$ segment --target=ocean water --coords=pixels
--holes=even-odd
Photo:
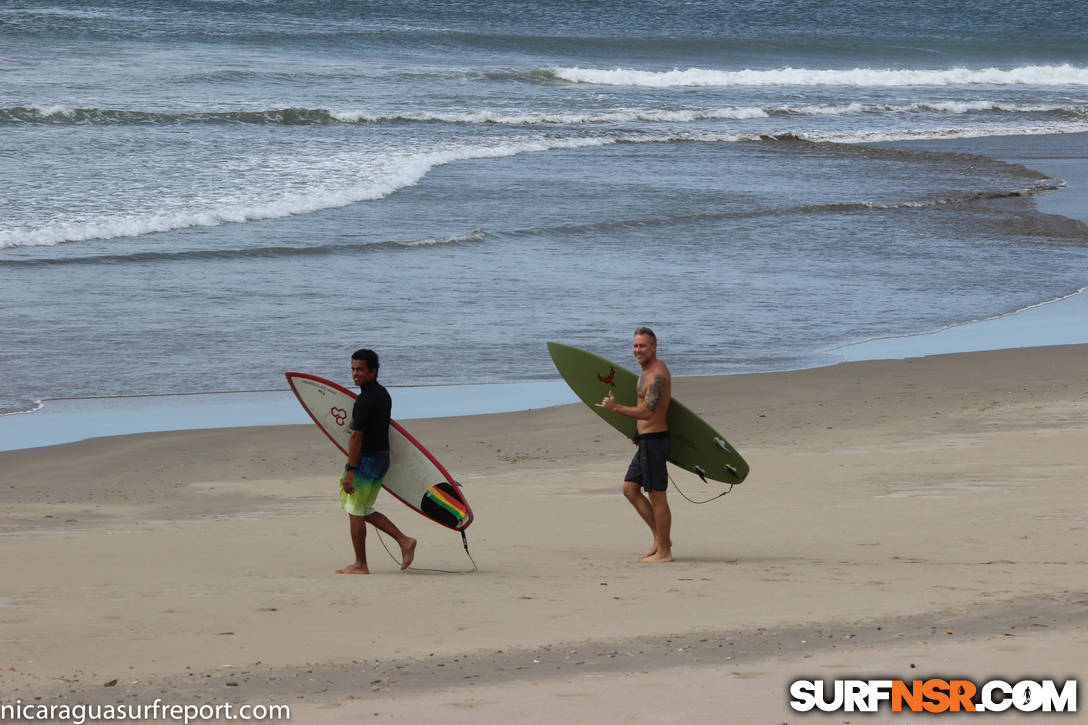
[[[380,351],[383,381],[397,385],[520,383],[556,378],[543,342],[555,339],[623,358],[635,326],[652,325],[674,373],[684,375],[790,369],[830,363],[839,345],[986,319],[1068,295],[1088,285],[1088,229],[1080,222],[1038,213],[1036,199],[1063,184],[1026,164],[1005,163],[1025,143],[1041,155],[1088,148],[1088,13],[1081,2],[950,2],[931,7],[911,3],[784,0],[761,2],[276,2],[256,0],[66,2],[29,0],[0,9],[0,412],[29,411],[51,398],[284,389],[283,370],[302,370],[346,381],[350,351],[365,346]],[[1003,156],[989,154],[987,139],[1002,139]]]

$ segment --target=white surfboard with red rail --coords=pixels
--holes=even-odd
[[[398,423],[390,420],[390,469],[383,480],[383,487],[406,505],[439,524],[455,530],[465,530],[473,520],[473,514],[460,486],[430,452]],[[313,420],[326,435],[346,456],[351,429],[351,413],[357,394],[331,381],[306,373],[287,372],[286,377],[296,397]]]

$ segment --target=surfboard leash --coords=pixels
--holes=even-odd
[[[412,571],[453,574],[465,574],[478,572],[478,567],[468,548],[467,537],[464,530],[460,530],[463,546],[467,556],[472,563],[473,568],[470,570],[450,570],[423,568],[410,566],[404,571]],[[380,542],[393,562],[398,565],[402,562],[397,561],[387,545],[379,530],[375,529]]]
[[[669,473],[668,477],[674,488],[688,501],[695,504],[701,504],[708,503],[724,496],[731,492],[735,484],[729,484],[729,488],[716,496],[703,500],[695,500],[686,495]]]

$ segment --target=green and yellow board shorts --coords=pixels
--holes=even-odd
[[[343,484],[346,471],[341,475],[339,495],[341,508],[351,515],[365,516],[375,512],[374,504],[382,484],[382,480],[389,467],[389,456],[361,456],[358,461],[358,470],[354,473],[353,486],[354,492],[349,494],[344,491]]]

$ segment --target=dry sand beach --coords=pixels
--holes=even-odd
[[[785,373],[678,379],[674,394],[728,435],[752,463],[751,477],[721,500],[694,506],[672,493],[676,563],[637,565],[650,535],[618,491],[631,447],[580,404],[509,414],[411,421],[408,426],[461,481],[477,516],[467,538],[479,571],[472,570],[457,535],[430,523],[383,494],[382,509],[420,542],[414,569],[401,573],[372,535],[370,577],[334,576],[351,557],[346,520],[335,501],[338,454],[313,425],[144,434],[0,453],[4,579],[0,591],[0,698],[4,703],[270,703],[291,705],[295,723],[415,722],[440,716],[443,722],[918,722],[934,716],[794,713],[787,702],[793,679],[960,677],[978,681],[1083,677],[1088,640],[1088,565],[1085,480],[1088,473],[1088,346],[1077,345],[854,363]],[[675,469],[674,480],[693,499],[718,491]],[[1008,714],[969,721],[1039,722],[1047,716]],[[1079,714],[1048,716],[1063,723],[1086,721]]]

